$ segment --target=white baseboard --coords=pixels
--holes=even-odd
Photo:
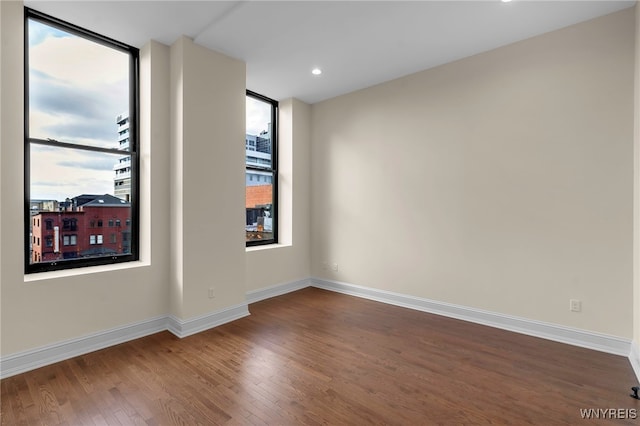
[[[185,320],[180,319],[172,315],[167,316],[167,329],[179,338],[183,338],[221,325],[241,318],[250,315],[247,304],[243,303],[215,312]]]
[[[163,316],[107,330],[77,338],[14,354],[0,358],[0,378],[5,378],[74,357],[156,333],[167,329],[167,318]]]
[[[219,311],[186,320],[179,319],[171,315],[159,317],[95,333],[85,336],[2,357],[0,357],[0,379],[8,377],[88,353],[166,330],[181,338],[224,324],[249,315],[248,305],[244,303]]]
[[[629,355],[629,359],[632,367],[636,375],[639,384],[640,382],[640,342],[634,340],[631,344],[631,350]]]
[[[306,279],[268,287],[251,291],[246,294],[246,300],[249,304],[295,291],[308,287],[311,285],[310,279]]]
[[[454,318],[533,336],[581,347],[628,357],[631,349],[631,341],[624,338],[523,318],[437,301],[334,281],[316,278],[311,278],[312,286],[394,305]]]
[[[5,378],[67,359],[166,330],[181,338],[224,324],[249,315],[248,304],[305,288],[310,286],[408,308],[463,320],[582,347],[628,357],[640,382],[640,351],[639,342],[632,342],[628,339],[522,318],[391,292],[340,282],[316,278],[310,278],[248,292],[246,296],[247,302],[205,315],[185,320],[180,319],[171,315],[159,317],[22,352],[0,357],[0,378]]]

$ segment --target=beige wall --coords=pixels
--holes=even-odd
[[[634,268],[634,318],[633,323],[634,335],[633,339],[638,348],[640,348],[640,6],[636,2],[635,11],[635,63],[634,116],[634,223],[634,256],[633,260]]]
[[[180,213],[173,216],[171,225],[175,244],[181,250],[174,252],[171,288],[180,295],[182,301],[174,315],[187,319],[245,302],[244,186],[245,96],[245,63],[196,45],[190,38],[182,37],[171,47],[171,85],[176,107],[172,111],[172,125],[177,130],[175,144],[172,149],[174,170],[173,179],[172,205],[180,209]],[[215,298],[208,298],[208,288],[215,288]]]
[[[267,246],[248,248],[246,259],[246,292],[306,279],[310,277],[310,122],[311,106],[295,99],[287,99],[279,103],[279,195],[278,213],[279,219],[279,243],[277,247]]]
[[[182,227],[184,222],[183,209],[183,128],[183,82],[184,74],[182,68],[184,39],[180,39],[173,44],[170,49],[170,101],[169,106],[171,126],[170,169],[169,167],[170,181],[169,191],[170,195],[170,227],[168,231],[171,236],[171,243],[169,248],[171,265],[169,278],[170,314],[178,318],[183,318],[183,251]]]
[[[629,338],[632,334],[633,126],[633,9],[627,10],[313,105],[312,111],[312,272],[314,276]],[[568,310],[570,297],[582,300],[583,312],[574,314]],[[336,272],[322,268],[323,262],[339,264]]]
[[[23,5],[19,2],[0,2],[2,21],[0,28],[2,43],[2,74],[1,87],[2,93],[1,138],[0,142],[2,194],[0,228],[2,232],[0,266],[2,355],[10,354],[148,319],[166,314],[168,303],[167,281],[169,257],[165,248],[170,243],[167,235],[169,198],[164,186],[168,184],[162,173],[168,163],[169,135],[154,131],[152,141],[142,153],[141,168],[143,177],[157,179],[153,186],[143,179],[142,186],[148,190],[142,197],[148,203],[141,213],[147,225],[141,230],[143,240],[153,234],[153,249],[147,244],[142,244],[141,262],[113,267],[96,267],[36,274],[25,277],[23,273],[23,122],[23,39],[15,34],[23,34]],[[140,130],[143,141],[151,139],[150,128],[162,129],[162,113],[150,105],[150,98],[142,98],[143,119],[151,126]],[[141,51],[141,76],[148,75],[156,60],[152,47],[148,46]],[[153,81],[140,88],[146,95],[152,87],[163,86],[161,82]]]

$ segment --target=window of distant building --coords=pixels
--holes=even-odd
[[[25,230],[25,272],[29,273],[138,260],[138,172],[139,168],[138,145],[138,49],[25,7]],[[117,217],[126,218],[129,241],[116,249],[104,250],[89,246],[102,243],[102,235],[90,235],[89,228],[104,226],[100,217]],[[36,243],[42,238],[45,246],[30,244],[31,236]],[[63,250],[62,246],[74,246],[73,251]]]
[[[75,218],[71,218],[67,219],[63,219],[63,230],[68,231],[76,231],[77,229],[77,219]]]
[[[74,234],[70,235],[64,235],[63,238],[63,245],[66,246],[72,246],[77,245],[77,235],[72,235]]]
[[[246,183],[245,187],[246,207],[246,217],[245,226],[247,246],[277,243],[277,152],[278,130],[277,122],[278,108],[278,102],[248,90],[246,96],[246,116],[245,163]]]

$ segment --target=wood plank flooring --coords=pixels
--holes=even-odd
[[[625,409],[615,416],[640,414],[640,402],[629,397],[630,387],[637,382],[627,358],[611,355],[317,289],[309,288],[250,305],[250,317],[180,340],[167,331],[1,380],[1,425],[305,425],[432,425],[481,424],[512,425],[639,424],[640,419],[615,419],[582,420],[580,409]]]

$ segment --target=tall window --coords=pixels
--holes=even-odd
[[[132,47],[33,10],[25,8],[25,269],[27,273],[138,260],[138,164],[137,112],[138,106],[138,50]],[[101,217],[126,217],[129,243],[97,248],[95,244],[102,244],[102,237],[91,233],[90,226],[103,223]],[[46,241],[43,245],[32,243],[33,239]],[[122,171],[122,164],[127,166],[126,173]]]
[[[247,90],[246,103],[246,135],[245,144],[246,192],[246,246],[277,243],[277,138],[278,132],[277,124],[278,102],[273,100]]]

